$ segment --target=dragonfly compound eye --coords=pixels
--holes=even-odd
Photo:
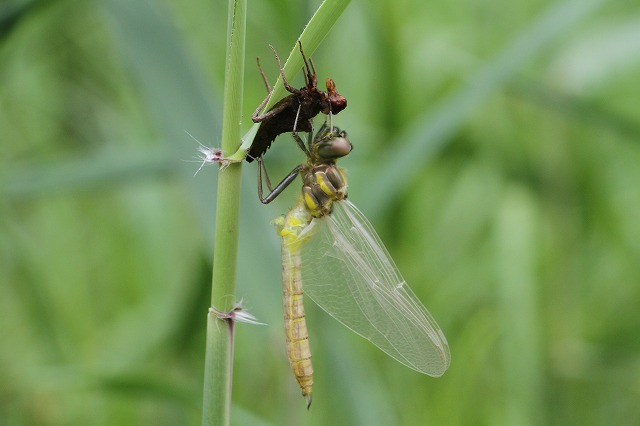
[[[317,150],[319,156],[324,159],[336,159],[345,156],[350,153],[352,149],[352,145],[346,137],[336,137],[327,140],[319,144]]]

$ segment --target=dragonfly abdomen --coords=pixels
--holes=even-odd
[[[307,408],[311,403],[311,399],[313,380],[313,372],[310,347],[303,302],[303,293],[301,277],[301,263],[299,251],[290,247],[285,247],[287,243],[283,243],[283,304],[286,345],[286,349],[292,370],[304,396],[307,400]]]

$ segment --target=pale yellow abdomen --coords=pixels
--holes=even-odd
[[[301,262],[299,254],[299,245],[293,244],[287,247],[287,243],[283,240],[282,254],[283,258],[283,303],[286,346],[286,351],[295,377],[307,402],[308,407],[311,403],[311,399],[313,380],[313,370],[311,362],[311,354],[303,304],[303,292],[301,276]]]

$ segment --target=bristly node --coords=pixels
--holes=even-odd
[[[222,311],[212,306],[209,309],[209,313],[214,314],[217,318],[222,319],[229,319],[233,321],[256,325],[265,325],[267,324],[258,321],[256,317],[251,314],[242,306],[243,300],[238,301],[230,311]]]
[[[210,164],[218,164],[222,170],[223,169],[233,162],[228,160],[224,155],[223,150],[219,148],[212,148],[207,146],[203,144],[190,133],[185,130],[185,131],[192,139],[198,143],[198,149],[197,147],[198,154],[194,158],[194,160],[201,163],[200,165],[194,174],[194,176],[197,175],[204,166]]]

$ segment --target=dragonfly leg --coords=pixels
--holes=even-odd
[[[264,167],[262,156],[258,160],[258,193],[261,203],[267,204],[274,200],[279,195],[293,182],[299,173],[303,166],[299,165],[294,168],[274,189],[272,189],[265,166]],[[265,178],[270,192],[265,198],[263,195],[263,187],[262,176],[264,172]]]
[[[259,58],[258,58],[258,66],[264,82],[269,92],[267,96],[260,104],[252,115],[252,120],[254,123],[258,123],[275,116],[289,106],[289,102],[284,102],[281,104],[263,114],[259,114],[270,99],[273,93],[273,89],[269,85],[265,75],[260,65]],[[269,45],[274,54],[278,65],[285,89],[296,96],[300,96],[300,90],[296,89],[290,85],[286,79],[280,60],[273,46]]]
[[[254,123],[258,123],[270,118],[278,114],[290,105],[286,102],[280,104],[263,114],[259,113],[269,100],[273,92],[272,90],[268,96],[264,99],[254,112],[252,116],[252,120]]]
[[[298,134],[298,133],[295,132],[291,134],[294,138],[297,144],[307,157],[310,157],[310,152],[302,139]],[[308,139],[309,138],[310,139],[312,134],[310,131]]]
[[[316,134],[316,138],[319,138],[321,134],[323,138],[318,140],[323,140],[328,138],[331,133],[329,133],[333,130],[330,130],[330,132],[327,132],[327,119],[325,119],[322,125]],[[310,148],[313,141],[314,140],[310,139],[309,139],[308,143]],[[328,116],[331,118],[331,115]]]
[[[265,74],[262,68],[261,69],[260,59],[261,58],[257,57],[257,63],[259,70],[260,73],[262,77],[267,90],[267,92],[270,96],[271,92],[271,88],[269,84]]]
[[[296,115],[292,132],[292,137],[293,135],[294,139],[299,147],[305,154],[308,158],[310,156],[310,152],[306,145],[305,147],[304,141],[300,138],[300,137],[297,132],[297,125],[300,112],[302,104],[300,102],[298,108]],[[309,139],[310,137],[313,132],[309,132]]]
[[[268,174],[266,167],[266,164],[264,163],[264,159],[262,156],[258,159],[259,171],[264,174],[264,177],[266,181],[267,187],[270,192],[274,190],[273,189]],[[260,183],[259,181],[259,185],[261,185]],[[259,177],[260,179],[260,174]]]
[[[301,42],[302,41],[298,40],[299,47],[301,55],[303,59],[305,67],[303,69],[303,73],[305,76],[305,80],[307,88],[317,88],[317,79],[315,69],[310,57],[308,61],[303,51]],[[308,65],[311,64],[311,66]]]
[[[257,175],[258,180],[257,185],[258,183],[258,194],[260,201],[264,204],[266,204],[263,195],[263,186],[262,177],[264,172],[269,191],[271,194],[272,189],[269,177],[265,167],[263,157],[261,156],[257,158],[258,168],[258,177]]]
[[[311,69],[312,75],[316,75],[316,72],[312,58],[309,58],[309,62],[311,66]]]
[[[282,65],[280,59],[272,45],[269,45],[274,54],[275,57],[279,67],[280,72],[283,82],[283,84],[286,90],[293,94],[299,95],[300,94],[300,90],[296,89],[290,85],[289,84],[286,79]]]
[[[273,92],[270,86],[262,68],[261,69],[260,59],[261,58],[257,57],[257,64],[264,83],[267,89],[268,94],[265,99],[261,102],[252,116],[252,121],[255,123],[260,122],[267,118],[267,114],[260,115],[260,112],[266,104],[270,99]]]

